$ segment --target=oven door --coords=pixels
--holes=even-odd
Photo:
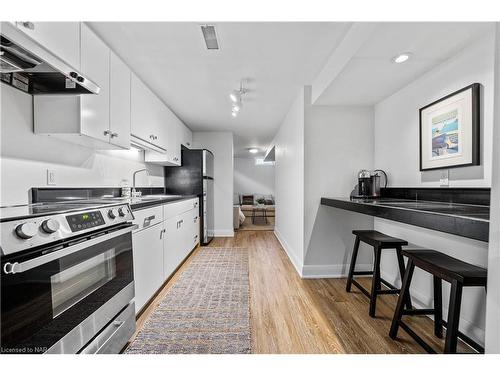
[[[133,288],[132,232],[135,226],[131,224],[125,224],[110,229],[94,232],[50,248],[45,248],[32,251],[26,254],[1,258],[1,335],[0,350],[4,353],[76,353],[83,347],[115,316],[130,302],[134,295]]]

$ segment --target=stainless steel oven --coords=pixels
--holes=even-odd
[[[132,248],[132,231],[134,227],[125,217],[113,224],[109,209],[93,209],[64,215],[58,226],[59,237],[64,237],[65,231],[73,235],[52,242],[10,254],[4,254],[1,259],[1,336],[0,349],[2,353],[117,353],[126,343],[135,330],[135,314],[132,300],[134,296]],[[41,223],[38,235],[42,236],[43,219],[31,218],[28,222]],[[15,230],[22,224],[15,220],[10,226],[15,236],[19,237]],[[128,219],[133,218],[129,209],[121,207],[127,211]]]

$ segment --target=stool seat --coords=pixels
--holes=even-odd
[[[487,269],[473,265],[434,250],[426,249],[420,249],[418,250],[403,250],[402,254],[413,260],[414,264],[418,267],[440,278],[449,282],[455,280],[459,282],[464,286],[486,286],[487,280]]]
[[[387,235],[383,233],[373,230],[353,230],[352,233],[357,236],[358,236],[361,241],[369,244],[375,247],[384,248],[394,248],[398,246],[404,246],[409,245],[407,241]]]

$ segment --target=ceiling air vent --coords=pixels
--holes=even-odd
[[[207,49],[210,50],[218,50],[219,48],[215,27],[214,25],[202,25],[201,28],[206,45]]]

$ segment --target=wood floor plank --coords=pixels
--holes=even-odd
[[[377,318],[370,318],[368,314],[368,299],[354,287],[352,293],[345,292],[345,279],[301,279],[274,235],[272,231],[242,231],[236,233],[234,238],[215,238],[209,246],[216,247],[247,247],[249,251],[250,309],[252,353],[392,353],[424,353],[423,349],[401,329],[396,340],[389,339],[388,334],[397,297],[393,295],[381,295],[377,304]],[[433,336],[433,321],[424,315],[416,317],[405,317],[405,322],[427,341],[437,352],[442,352],[444,341]],[[181,273],[197,250],[196,249],[145,310],[138,320],[138,330]],[[358,278],[362,285],[369,288],[371,278]],[[470,348],[461,342],[458,351],[471,352]]]

